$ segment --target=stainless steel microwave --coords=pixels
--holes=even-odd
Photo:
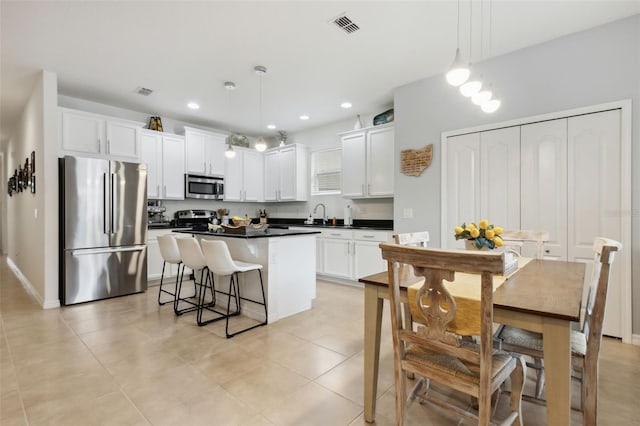
[[[224,176],[206,176],[189,174],[185,174],[185,198],[222,200],[224,195]]]

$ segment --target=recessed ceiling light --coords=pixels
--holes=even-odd
[[[340,106],[345,109],[351,108],[352,106],[353,105],[349,102],[342,102]]]
[[[275,129],[276,129],[276,125],[274,124],[271,124],[267,125],[267,128],[272,130]]]
[[[307,115],[301,115],[299,118],[302,120],[308,120],[310,117]]]
[[[200,108],[199,104],[198,104],[194,102],[190,102],[186,105],[191,109],[192,109],[196,110]]]

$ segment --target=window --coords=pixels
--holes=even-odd
[[[311,152],[312,195],[335,194],[341,193],[341,183],[342,161],[340,148],[329,149],[329,150]]]

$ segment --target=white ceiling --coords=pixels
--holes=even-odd
[[[33,2],[3,0],[0,4],[1,24],[1,142],[5,143],[34,83],[39,69],[57,72],[59,93],[192,123],[255,135],[277,133],[265,130],[266,123],[275,123],[279,129],[293,132],[366,113],[380,112],[393,101],[392,88],[447,71],[456,47],[457,1],[253,1],[154,2],[144,1],[69,2],[55,1]],[[640,1],[492,1],[492,47],[488,52],[489,0],[472,0],[474,62],[639,13]],[[466,58],[469,54],[469,0],[461,0],[461,51]],[[345,12],[362,28],[349,36],[331,24],[331,19]],[[252,69],[259,64],[269,68],[263,80],[263,121],[259,112],[259,78]],[[484,11],[484,53],[480,55],[480,9]],[[145,98],[133,92],[139,86],[153,89],[153,94]],[[224,81],[234,81],[238,88],[229,96],[223,86]],[[185,107],[190,100],[202,105],[196,112]],[[340,109],[339,104],[347,99],[354,105],[351,110]],[[309,114],[310,120],[300,121],[300,114]]]

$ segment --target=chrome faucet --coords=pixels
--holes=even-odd
[[[321,206],[323,210],[322,219],[322,223],[324,226],[327,222],[326,213],[326,208],[324,204],[320,203],[314,207],[313,214],[315,215],[319,206]]]

